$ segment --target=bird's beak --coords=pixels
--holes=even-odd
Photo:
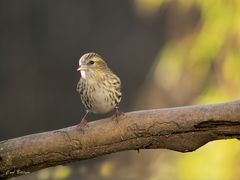
[[[88,69],[87,66],[88,65],[80,65],[77,70],[78,71],[86,71]]]

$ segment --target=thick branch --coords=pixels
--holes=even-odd
[[[240,138],[240,101],[231,102],[220,104],[192,106],[164,109],[131,112],[124,115],[118,123],[109,118],[89,123],[89,127],[86,128],[84,133],[78,130],[75,126],[63,129],[47,132],[25,136],[0,142],[0,178],[6,178],[20,175],[44,168],[62,164],[73,161],[92,158],[106,154],[127,150],[142,149],[164,148],[182,152],[186,152],[193,151],[210,141],[219,139]]]

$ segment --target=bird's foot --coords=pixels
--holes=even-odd
[[[117,109],[115,113],[112,117],[112,119],[116,121],[116,123],[118,123],[122,115],[123,117],[125,115],[124,112],[121,112],[118,110]]]
[[[125,115],[124,112],[120,112],[117,108],[116,111],[114,115],[112,116],[112,120],[116,120],[115,121],[117,125],[118,123],[121,118],[121,116],[124,116]],[[120,136],[121,140],[125,140],[124,139],[122,135],[122,131],[121,128],[119,128],[119,127],[118,125],[119,130],[120,130]]]
[[[88,123],[86,119],[87,118],[83,118],[79,124],[77,125],[77,129],[83,132],[84,132],[85,127],[89,127]]]

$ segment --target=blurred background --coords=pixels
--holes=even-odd
[[[123,112],[143,109],[162,108],[196,104],[224,102],[239,99],[240,95],[240,0],[136,0],[114,1],[108,0],[98,1],[90,0],[72,1],[54,0],[50,1],[10,0],[1,0],[0,6],[0,140],[76,125],[82,118],[84,108],[76,91],[76,85],[81,75],[76,72],[79,57],[86,52],[97,52],[103,56],[113,71],[120,76],[123,84],[123,99],[120,107]],[[219,180],[240,179],[240,143],[236,140],[223,140],[209,143],[195,152],[185,154],[166,150],[144,150],[123,152],[52,168],[45,169],[26,176],[12,178],[16,180],[50,180],[67,179],[71,180],[80,179],[138,179],[161,180]],[[87,119],[96,120],[100,116],[92,115]]]

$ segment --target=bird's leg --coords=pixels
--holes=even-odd
[[[113,120],[114,118],[117,123],[119,122],[119,117],[124,115],[124,112],[120,112],[118,107],[115,108],[115,113],[112,118]]]
[[[89,112],[89,110],[86,110],[86,112],[81,121],[77,126],[79,129],[83,130],[84,127],[87,126],[87,122],[88,123],[86,118]]]
[[[115,108],[115,113],[112,117],[113,121],[114,119],[116,123],[118,123],[120,118],[120,116],[124,116],[124,113],[119,111],[118,107]],[[119,131],[120,129],[120,134],[121,140],[125,140],[124,139],[122,135],[122,131],[120,127],[118,125]]]

